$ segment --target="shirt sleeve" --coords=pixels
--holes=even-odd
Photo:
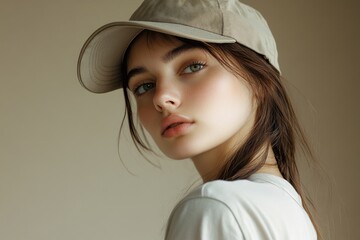
[[[165,240],[220,240],[218,239],[227,240],[243,240],[244,238],[239,225],[229,207],[222,202],[211,198],[193,198],[180,203],[173,211],[169,219],[166,233]]]

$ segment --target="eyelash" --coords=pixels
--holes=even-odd
[[[142,87],[146,85],[152,84],[155,85],[153,82],[150,81],[146,82],[148,81],[144,81],[140,82],[134,89],[133,92],[135,96],[140,96],[147,92],[147,91],[143,93],[138,93],[140,87]]]
[[[200,65],[201,67],[202,68],[197,71],[194,72],[197,72],[201,70],[206,66],[206,63],[204,62],[199,61],[195,61],[191,63],[186,66],[182,71],[183,72],[188,68],[195,65]],[[194,73],[193,71],[192,73]]]
[[[199,61],[195,61],[189,64],[184,68],[183,67],[182,73],[187,74],[195,73],[203,69],[206,65],[206,63],[204,62]],[[134,89],[133,92],[135,96],[140,96],[146,93],[146,92],[150,90],[148,90],[143,93],[138,93],[140,87],[147,86],[145,85],[151,84],[156,85],[152,82],[141,81]],[[190,67],[194,66],[197,65],[201,66],[201,68],[199,70],[188,73],[184,73],[185,70]]]

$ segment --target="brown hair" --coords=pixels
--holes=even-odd
[[[230,155],[216,178],[229,181],[239,179],[245,179],[260,169],[265,163],[269,148],[272,147],[280,172],[287,181],[291,183],[302,199],[303,205],[315,227],[318,235],[318,239],[322,239],[319,228],[309,208],[312,203],[303,191],[295,158],[295,154],[300,150],[310,159],[314,159],[312,152],[299,123],[283,84],[283,80],[279,72],[269,63],[265,57],[238,43],[216,44],[195,41],[187,39],[175,38],[181,41],[204,49],[212,55],[226,68],[235,75],[243,77],[249,83],[253,90],[257,105],[255,124],[244,143]],[[140,150],[139,146],[147,150],[151,150],[149,146],[144,143],[134,125],[133,120],[133,115],[127,89],[127,81],[125,81],[123,86],[126,108],[126,112],[124,116],[127,115],[131,135],[136,147]],[[145,30],[142,34],[146,34],[149,41],[159,37],[164,40],[172,41],[174,37]],[[124,63],[122,66],[123,79],[126,79],[126,53]]]

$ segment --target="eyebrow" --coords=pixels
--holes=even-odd
[[[185,52],[195,48],[199,48],[199,47],[188,44],[184,44],[171,50],[162,57],[162,61],[163,63],[167,63],[169,62],[181,54]],[[144,67],[136,67],[132,69],[127,73],[127,81],[128,83],[133,76],[146,72],[148,70]]]

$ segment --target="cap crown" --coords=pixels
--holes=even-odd
[[[233,43],[237,42],[249,48],[262,55],[280,72],[276,43],[267,23],[260,13],[251,7],[244,4],[237,0],[145,0],[133,14],[129,21],[114,22],[102,26],[91,35],[85,43],[80,53],[78,63],[78,77],[81,84],[91,92],[102,93],[111,91],[122,87],[123,81],[121,71],[121,67],[126,50],[139,33],[145,29],[184,38],[212,43]]]
[[[141,21],[158,22],[179,24],[204,30],[224,36],[233,38],[238,42],[265,56],[273,66],[280,71],[278,60],[278,55],[275,40],[266,21],[258,11],[251,7],[236,0],[149,0],[145,0],[133,14],[130,19],[132,21]]]

